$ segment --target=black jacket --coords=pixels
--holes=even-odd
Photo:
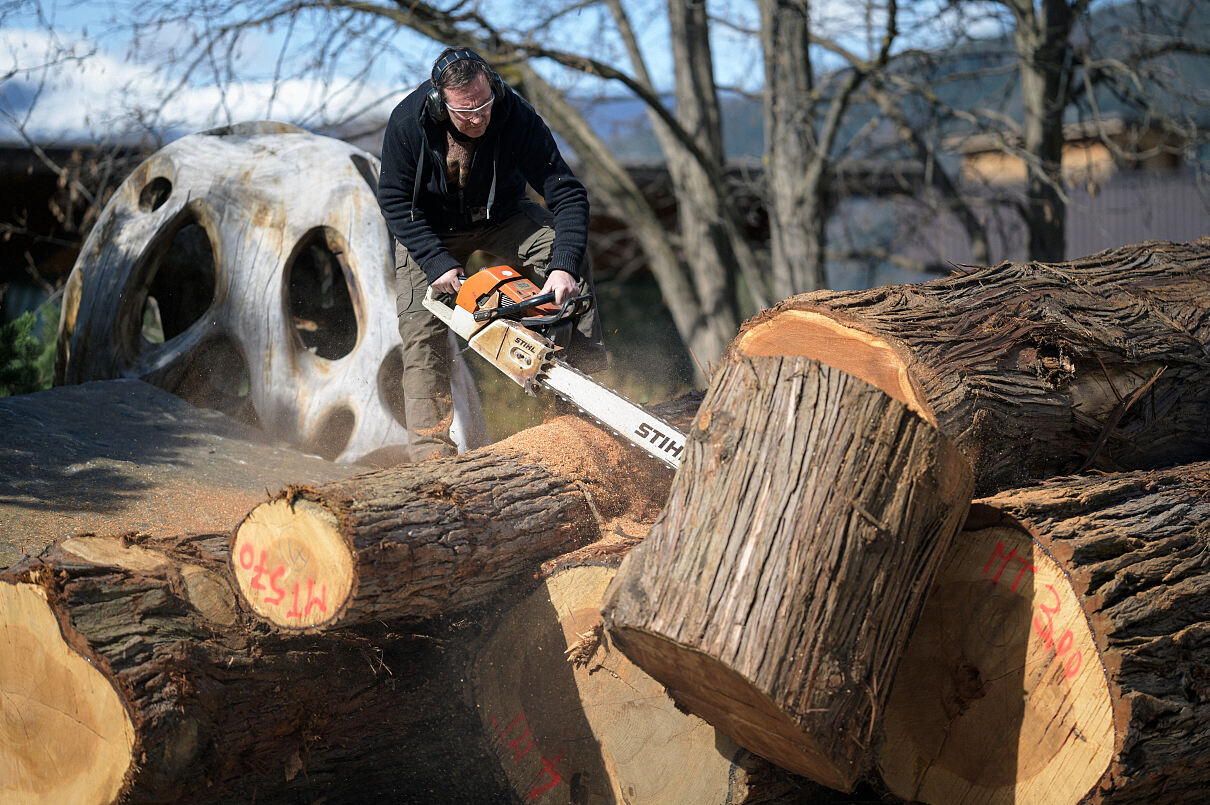
[[[424,103],[432,82],[425,81],[394,108],[384,134],[377,199],[391,234],[408,250],[431,282],[459,264],[441,243],[441,234],[503,221],[520,209],[527,183],[541,194],[555,219],[555,236],[548,270],[562,269],[577,277],[587,243],[589,209],[587,192],[564,161],[548,127],[531,105],[510,89],[494,102],[487,131],[478,139],[465,191],[447,186],[445,170],[446,126],[427,115]]]

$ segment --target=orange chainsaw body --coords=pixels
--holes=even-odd
[[[500,265],[481,269],[464,281],[456,297],[455,304],[472,314],[476,311],[498,307],[502,304],[517,304],[540,295],[540,289],[532,282],[511,267]],[[536,315],[549,315],[558,313],[560,308],[552,302],[535,306],[532,310]]]

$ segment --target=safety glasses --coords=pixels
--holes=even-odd
[[[465,120],[486,115],[493,104],[495,99],[494,91],[487,101],[481,105],[477,107],[469,109],[462,109],[447,106],[448,111],[461,119]]]

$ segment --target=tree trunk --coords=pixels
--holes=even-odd
[[[804,355],[863,378],[912,408],[954,440],[975,467],[976,493],[985,494],[1033,479],[1078,471],[1086,465],[1108,469],[1143,468],[1205,457],[1210,446],[1210,290],[1210,237],[1188,244],[1152,242],[1119,248],[1061,264],[1008,263],[928,283],[849,292],[818,292],[794,297],[746,323],[731,348],[741,355]]]
[[[437,801],[474,803],[507,802],[472,714],[458,695],[466,667],[435,648],[450,636],[335,635],[279,637],[254,628],[224,575],[226,536],[202,536],[139,545],[102,537],[73,538],[0,576],[0,701],[5,702],[0,732],[0,800],[35,803],[157,803]]]
[[[819,165],[827,163],[827,155],[820,155],[816,129],[812,66],[809,48],[809,6],[804,0],[761,0],[760,6],[766,85],[764,105],[766,174],[768,182],[772,293],[777,300],[802,292],[826,287],[826,207]]]
[[[906,406],[845,373],[806,359],[738,358],[722,366],[703,402],[665,510],[649,537],[626,557],[602,608],[610,635],[624,654],[667,687],[675,700],[744,746],[787,769],[834,788],[850,790],[864,769],[868,745],[898,659],[936,568],[967,509],[971,488],[970,470],[956,448]]]
[[[615,218],[623,222],[640,245],[678,332],[691,354],[697,357],[694,367],[695,385],[703,386],[709,381],[701,367],[719,360],[735,331],[735,318],[709,316],[703,311],[688,265],[677,254],[669,240],[667,230],[630,176],[576,109],[527,64],[519,65],[527,96],[540,113],[571,145],[578,159],[577,172]]]
[[[1210,781],[1210,561],[1205,524],[1210,521],[1210,464],[1202,463],[1160,471],[1058,479],[977,501],[968,523],[942,569],[901,664],[888,707],[879,765],[885,782],[897,795],[933,804],[962,800],[992,803],[1157,803],[1202,801]]]
[[[574,417],[561,417],[496,444],[456,456],[362,474],[321,486],[292,488],[252,510],[234,533],[230,559],[240,595],[258,615],[279,628],[304,629],[449,615],[483,603],[509,584],[528,584],[541,562],[599,538],[601,519],[662,505],[671,479],[667,469],[599,429]]]
[[[1083,4],[1083,0],[1044,0],[1039,5],[1032,0],[1005,0],[1015,17],[1014,37],[1021,88],[1023,147],[1025,155],[1026,185],[1025,220],[1028,236],[1027,260],[1052,262],[1065,260],[1066,204],[1062,189],[1063,116],[1070,101],[1071,40],[1072,28],[1076,15],[1072,6]]]

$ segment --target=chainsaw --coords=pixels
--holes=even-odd
[[[451,308],[430,287],[422,304],[470,345],[468,346],[533,396],[539,386],[548,388],[654,458],[674,469],[680,465],[686,437],[670,424],[565,363],[556,355],[567,347],[575,322],[593,307],[592,295],[573,296],[558,306],[553,293],[542,294],[535,284],[507,265],[484,268],[464,280]]]

